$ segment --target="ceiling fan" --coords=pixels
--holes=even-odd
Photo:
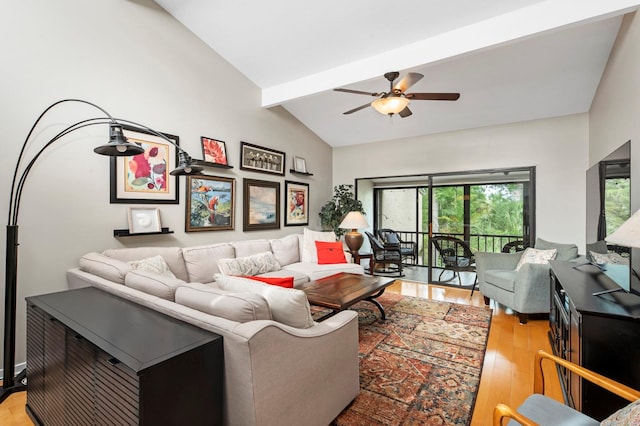
[[[372,105],[379,112],[391,116],[395,113],[399,114],[403,118],[413,115],[408,106],[411,100],[439,100],[454,101],[460,98],[460,93],[405,93],[409,88],[423,78],[423,75],[418,73],[409,73],[394,85],[394,81],[399,77],[399,72],[388,72],[383,75],[390,82],[390,88],[388,92],[376,92],[372,93],[350,89],[338,88],[334,89],[334,91],[372,96],[377,97],[378,99],[345,112],[343,114],[350,114],[361,110]]]

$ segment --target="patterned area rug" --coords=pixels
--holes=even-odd
[[[378,299],[384,307],[387,319],[382,322],[378,309],[370,302],[361,302],[351,307],[359,313],[360,395],[332,422],[334,426],[413,425],[469,425],[471,418],[479,385],[491,318],[491,309],[422,299],[386,292]],[[317,307],[311,307],[315,318],[326,312]]]

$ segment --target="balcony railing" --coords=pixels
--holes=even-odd
[[[473,252],[479,251],[490,252],[501,252],[502,248],[508,243],[514,241],[523,240],[526,238],[521,235],[503,235],[481,234],[470,234],[467,242]],[[418,247],[418,254],[417,265],[425,266],[429,266],[428,257],[428,251],[429,237],[427,232],[397,231],[403,241],[412,241],[417,243]],[[451,236],[464,240],[464,234],[460,233],[433,233],[434,236]],[[436,263],[432,266],[440,266],[436,258]]]

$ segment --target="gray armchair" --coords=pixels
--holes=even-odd
[[[475,256],[476,262],[476,270],[480,292],[484,295],[485,305],[492,299],[501,304],[512,309],[518,314],[520,322],[525,324],[529,314],[548,313],[550,306],[550,291],[549,264],[537,264],[525,263],[517,272],[515,268],[524,252],[504,253],[477,252]],[[535,245],[536,249],[557,249],[556,260],[570,260],[576,258],[578,253],[577,245],[571,244],[561,244],[546,241],[538,238]]]

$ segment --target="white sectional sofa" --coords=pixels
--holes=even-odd
[[[194,247],[149,247],[110,249],[100,253],[89,253],[80,259],[79,267],[69,270],[67,275],[70,288],[93,286],[223,336],[225,365],[224,402],[224,425],[327,425],[357,396],[359,389],[358,334],[357,313],[345,310],[319,324],[311,319],[308,302],[303,292],[294,288],[282,288],[241,278],[221,275],[218,265],[236,259],[245,263],[255,257],[275,258],[277,265],[262,263],[272,270],[259,274],[272,277],[294,277],[294,285],[342,272],[363,273],[362,266],[351,263],[321,265],[309,258],[309,239],[304,236],[314,234],[305,230],[305,234],[291,235],[280,239],[242,241]],[[166,270],[154,271],[134,268],[138,262],[152,259],[161,256]],[[198,371],[186,371],[182,374],[198,374]]]

